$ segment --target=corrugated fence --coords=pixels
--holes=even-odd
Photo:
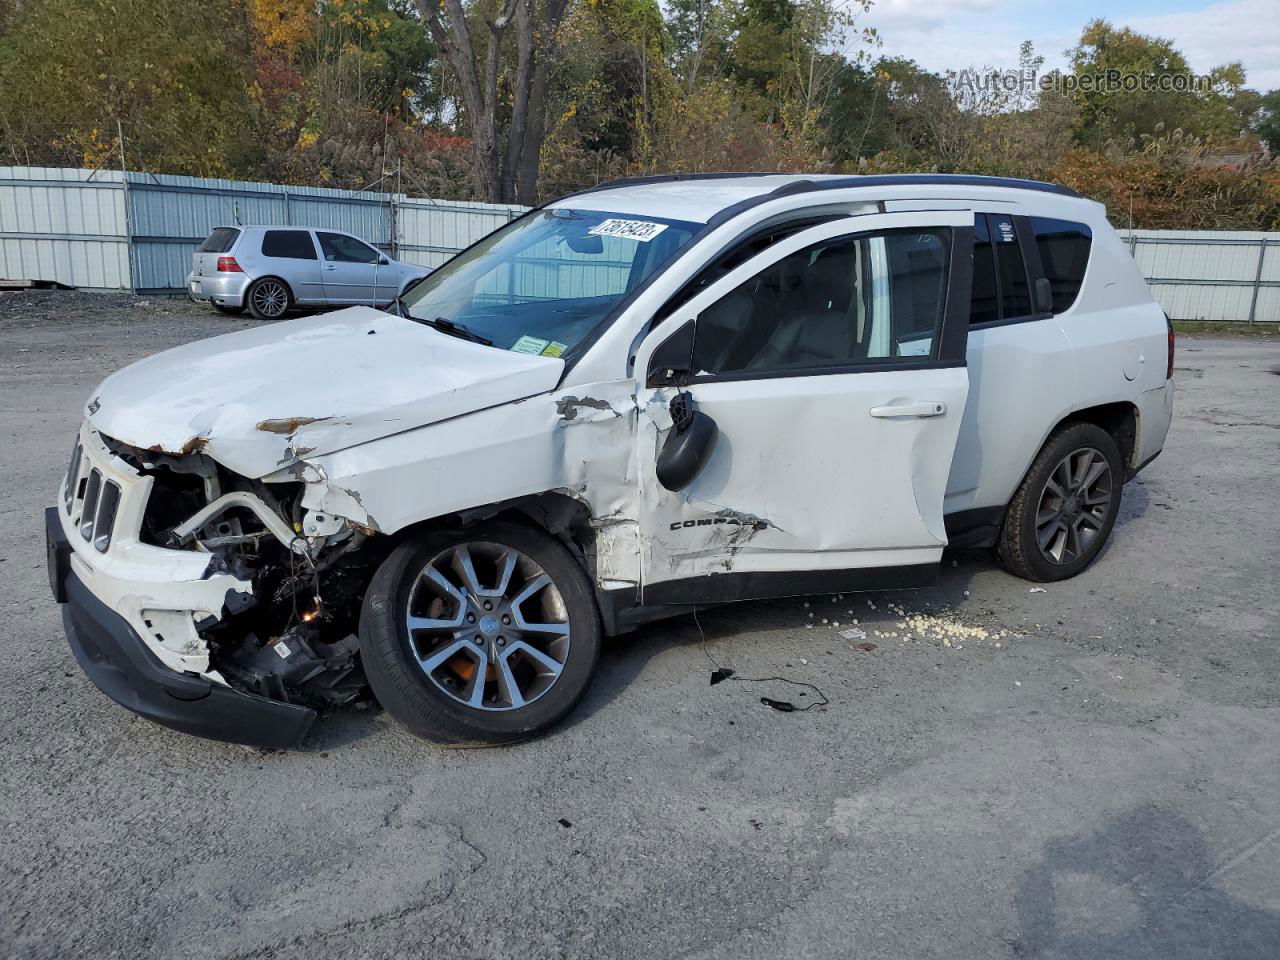
[[[214,226],[244,224],[293,224],[335,229],[355,234],[408,262],[435,266],[521,213],[525,207],[413,198],[400,195],[130,172],[0,166],[0,279],[57,283],[84,289],[160,292],[183,291],[193,252]]]
[[[115,171],[0,166],[0,280],[48,282],[95,290],[182,291],[192,252],[214,226],[241,224],[295,224],[338,229],[353,233],[407,261],[435,266],[524,211],[523,207],[415,198],[401,195]],[[1175,319],[1269,323],[1280,322],[1280,232],[1122,231],[1137,263],[1166,312]]]
[[[1253,231],[1204,231],[1136,230],[1121,231],[1154,295],[1169,316],[1175,319],[1261,323],[1280,323],[1280,233]]]

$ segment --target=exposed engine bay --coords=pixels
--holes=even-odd
[[[228,591],[222,618],[211,617],[195,624],[197,635],[207,644],[210,664],[234,688],[271,699],[317,707],[347,704],[370,696],[359,658],[358,620],[364,589],[382,557],[380,539],[372,529],[307,511],[302,504],[305,485],[302,481],[270,483],[242,478],[199,451],[179,455],[137,448],[103,436],[106,447],[153,483],[143,517],[139,540],[155,546],[209,554],[206,576],[226,573],[252,583],[252,592]]]

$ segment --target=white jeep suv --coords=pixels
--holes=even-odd
[[[530,737],[562,718],[585,692],[604,636],[701,605],[756,598],[928,585],[947,545],[992,546],[1012,573],[1040,582],[1076,575],[1096,559],[1114,525],[1124,483],[1160,452],[1171,419],[1173,334],[1102,207],[1056,185],[964,176],[829,177],[716,175],[615,182],[536,209],[477,243],[413,288],[390,314],[360,306],[200,341],[148,358],[108,378],[91,396],[57,505],[47,511],[50,576],[73,650],[85,670],[112,699],[167,726],[211,737],[274,747],[297,743],[321,707],[370,696],[416,733],[440,743],[496,743]]]

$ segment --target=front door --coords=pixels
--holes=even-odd
[[[315,231],[324,257],[323,275],[326,300],[332,303],[374,305],[376,276],[382,258],[378,251],[364,242],[345,234],[322,231]]]
[[[642,598],[645,603],[694,603],[848,590],[920,585],[932,581],[946,540],[941,506],[968,390],[965,356],[972,253],[972,213],[951,210],[857,216],[821,225],[790,236],[724,276],[661,322],[642,344],[636,358],[637,398],[641,411],[637,456],[641,488]],[[673,432],[670,401],[681,391],[715,425],[715,442],[699,471],[682,489],[668,489],[658,480],[658,463]]]

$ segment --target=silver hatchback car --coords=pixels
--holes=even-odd
[[[187,291],[193,300],[209,303],[222,312],[238,313],[247,308],[258,320],[279,320],[292,306],[329,305],[362,305],[385,306],[393,302],[411,283],[431,273],[431,268],[396,261],[360,239],[340,231],[301,227],[267,226],[224,226],[215,228],[193,255],[192,270],[187,279]]]

